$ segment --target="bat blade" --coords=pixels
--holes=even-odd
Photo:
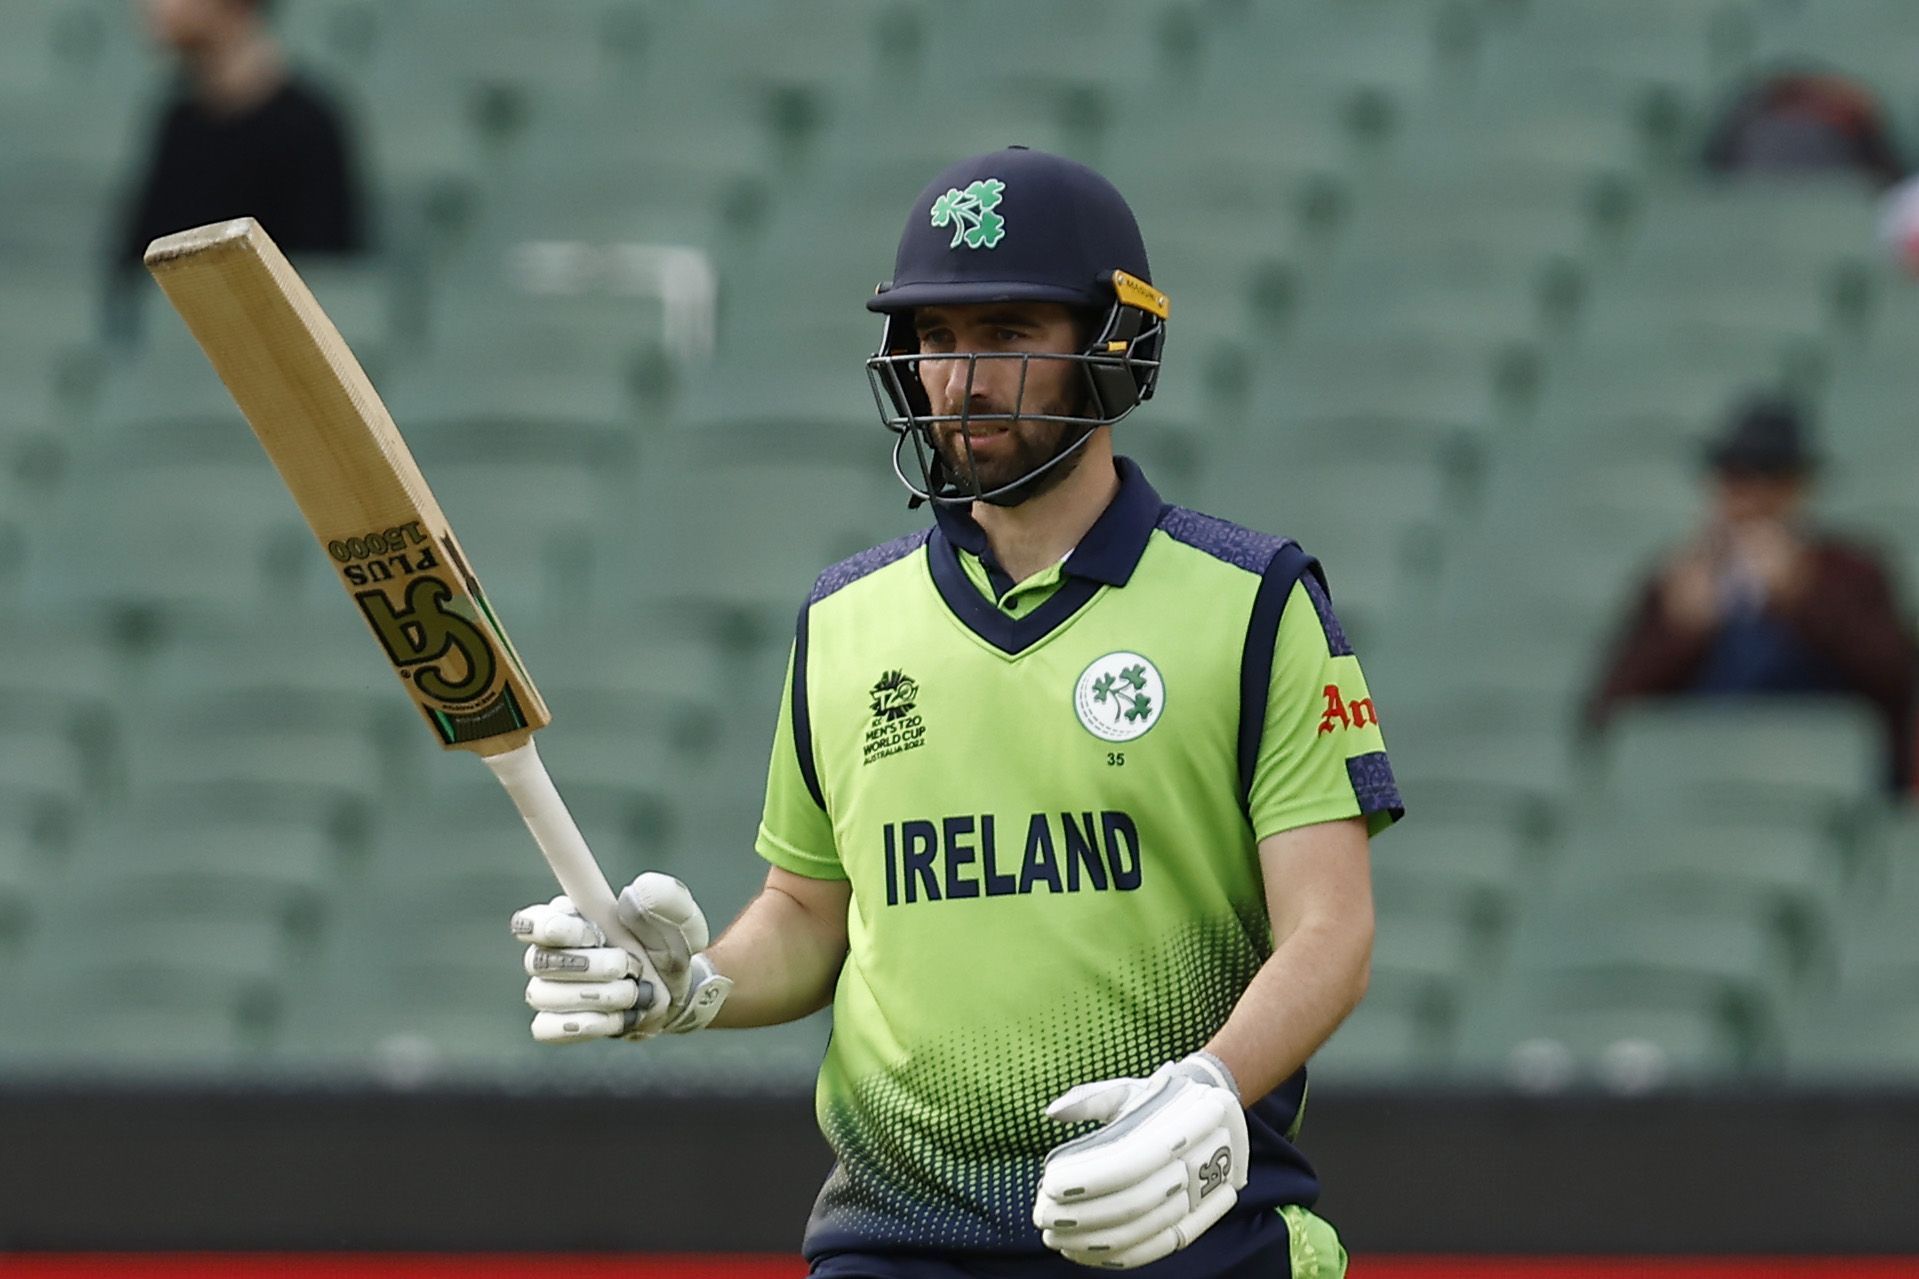
[[[638,942],[620,923],[608,883],[542,765],[530,735],[552,719],[489,604],[425,479],[361,366],[296,271],[255,220],[244,218],[165,236],[149,245],[144,262],[188,325],[272,460],[407,691],[445,745],[481,754],[509,793],[562,887],[609,941],[632,952],[653,989],[652,1009],[664,1008],[669,993]]]
[[[246,217],[157,239],[145,252],[146,265],[188,325],[272,460],[390,663],[444,746],[491,755],[523,745],[551,716],[490,605],[419,468],[364,371],[296,271],[256,221]]]

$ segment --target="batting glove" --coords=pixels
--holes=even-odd
[[[509,924],[514,937],[530,943],[525,951],[526,1003],[536,1011],[530,1033],[541,1043],[571,1043],[603,1038],[646,1039],[658,1034],[681,1034],[704,1028],[717,1014],[734,983],[717,972],[702,953],[710,940],[706,919],[684,884],[672,876],[648,871],[621,892],[616,906],[620,920],[640,943],[666,990],[640,978],[640,962],[623,948],[608,945],[600,929],[580,915],[565,895],[515,912]]]
[[[1098,1120],[1105,1126],[1055,1147],[1047,1156],[1033,1214],[1046,1246],[1083,1265],[1111,1269],[1137,1268],[1185,1247],[1229,1212],[1246,1183],[1249,1156],[1246,1118],[1234,1080],[1224,1064],[1208,1053],[1197,1053],[1159,1068],[1150,1078],[1119,1078],[1076,1086],[1047,1106],[1047,1117],[1064,1124]]]

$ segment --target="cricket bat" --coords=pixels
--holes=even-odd
[[[565,893],[610,940],[637,956],[658,1008],[668,995],[639,943],[620,922],[608,883],[537,753],[531,734],[549,724],[551,715],[497,618],[431,490],[364,371],[303,281],[257,221],[245,217],[161,237],[147,248],[144,262],[188,325],[282,477],[384,654],[443,747],[479,754],[508,792]]]

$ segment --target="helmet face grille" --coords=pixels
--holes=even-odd
[[[897,437],[892,452],[894,472],[916,500],[961,506],[978,500],[1013,505],[1029,494],[1032,484],[1077,453],[1097,428],[1117,423],[1150,394],[1159,370],[1158,352],[1164,329],[1157,317],[1113,351],[1115,319],[1111,314],[1091,350],[1076,353],[992,352],[923,354],[893,346],[897,329],[906,327],[889,316],[883,348],[866,361],[868,381],[884,426]],[[1010,480],[987,489],[982,482],[965,428],[986,423],[1010,426],[1018,422],[1047,422],[1080,429],[1071,442],[1043,463]],[[1036,360],[1074,365],[1083,383],[1082,413],[1072,414],[1025,412],[1026,392],[1033,364]],[[1017,388],[1010,411],[978,414],[969,408],[981,362],[1018,362]],[[966,364],[965,393],[957,413],[934,413],[921,380],[921,370],[930,364],[962,362]],[[943,428],[951,428],[966,450],[958,473],[940,455],[936,444]],[[917,479],[906,470],[904,452],[910,441],[917,461]]]

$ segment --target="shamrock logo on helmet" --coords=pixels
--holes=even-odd
[[[1005,219],[995,212],[1005,189],[1005,183],[997,178],[986,178],[971,183],[963,189],[951,188],[933,202],[930,210],[931,224],[935,228],[953,227],[953,236],[948,248],[966,247],[992,249],[1001,241],[1005,230]]]

